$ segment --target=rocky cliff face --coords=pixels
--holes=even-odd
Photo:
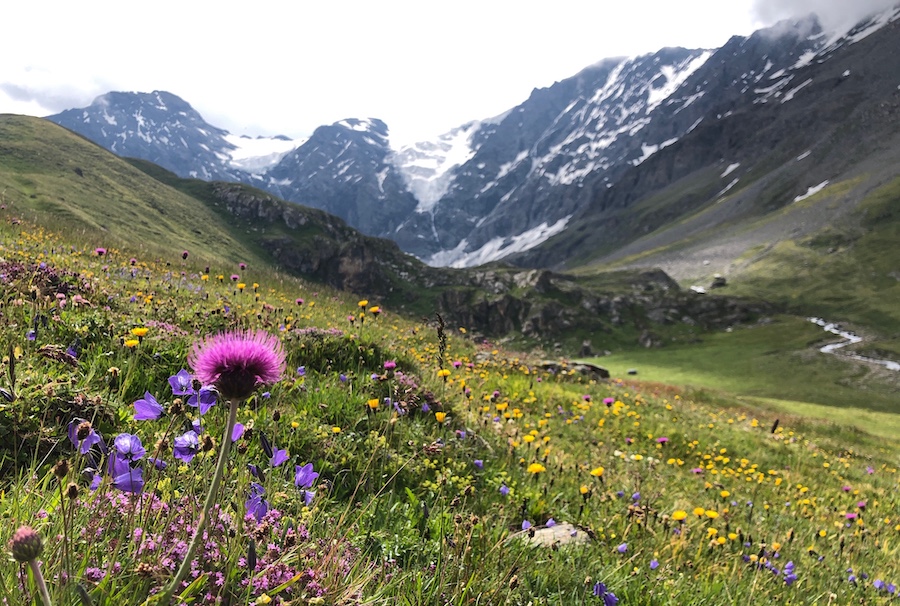
[[[620,340],[623,334],[632,334],[631,339],[646,347],[664,346],[668,341],[659,336],[679,326],[702,330],[719,329],[756,322],[774,311],[769,305],[722,296],[704,295],[682,289],[664,273],[657,270],[623,275],[614,289],[599,287],[544,270],[476,270],[468,272],[468,283],[442,293],[438,300],[441,313],[452,323],[470,327],[491,339],[518,333],[539,342],[567,341],[570,349],[586,337],[599,346],[614,332]]]
[[[215,198],[231,216],[245,224],[268,226],[259,238],[261,244],[276,261],[277,268],[301,275],[336,288],[365,295],[388,297],[392,295],[394,285],[405,276],[420,276],[421,263],[401,252],[394,243],[365,236],[332,215],[297,205],[285,203],[272,197],[236,184],[218,183],[212,185]]]

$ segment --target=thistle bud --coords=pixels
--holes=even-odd
[[[67,477],[69,472],[69,465],[67,460],[61,459],[54,465],[53,470],[53,474],[61,481]]]
[[[35,559],[42,553],[42,541],[38,533],[28,526],[21,526],[15,533],[9,543],[9,547],[14,558],[21,563],[25,563]]]

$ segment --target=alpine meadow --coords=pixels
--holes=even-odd
[[[384,121],[352,117],[317,129],[307,140],[245,140],[207,123],[186,101],[169,92],[110,92],[89,105],[44,118],[0,114],[0,476],[0,599],[4,605],[543,605],[896,604],[900,597],[900,12],[898,6],[838,32],[824,29],[813,16],[728,40],[720,49],[667,48],[641,57],[607,59],[532,95],[503,115],[464,124],[434,140],[394,149]]]

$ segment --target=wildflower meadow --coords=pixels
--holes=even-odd
[[[7,605],[256,604],[888,604],[900,601],[900,476],[897,444],[801,417],[754,410],[725,396],[693,395],[675,387],[620,378],[593,381],[564,362],[551,373],[538,355],[471,338],[465,327],[447,325],[441,317],[403,318],[378,302],[325,289],[250,263],[209,265],[190,249],[147,258],[104,242],[78,242],[5,216],[0,228],[0,446],[0,540],[8,548],[0,570],[0,600]]]

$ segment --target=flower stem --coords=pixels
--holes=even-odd
[[[52,606],[52,605],[48,589],[40,569],[40,565],[36,558],[28,561],[28,563],[32,571],[35,582],[37,586],[38,592],[44,605],[45,606]]]
[[[202,541],[202,537],[210,512],[216,500],[217,493],[223,477],[231,445],[231,434],[236,421],[237,410],[240,400],[230,401],[229,415],[223,437],[216,469],[198,521],[196,531],[174,579],[170,583],[163,592],[159,594],[159,602],[164,605],[169,604],[179,585],[189,572],[195,552]]]

